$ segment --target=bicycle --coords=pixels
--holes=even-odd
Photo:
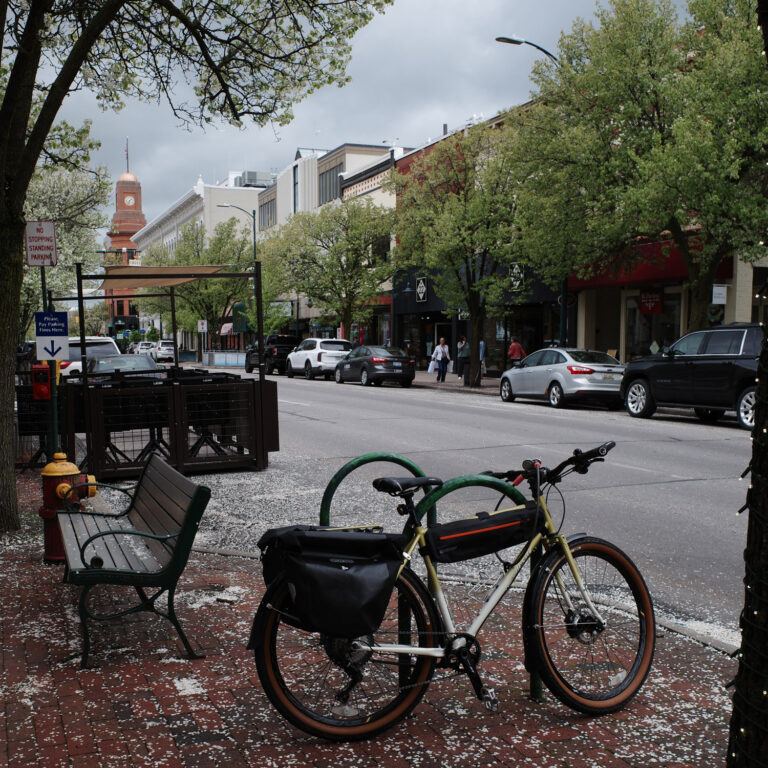
[[[555,525],[546,504],[546,493],[572,472],[585,474],[593,463],[602,462],[615,443],[609,442],[586,452],[578,451],[551,470],[536,460],[525,460],[522,471],[488,472],[447,481],[426,477],[375,479],[373,488],[402,499],[397,511],[408,518],[404,535],[382,534],[401,546],[393,588],[382,619],[373,631],[340,638],[332,633],[350,616],[329,616],[325,632],[311,632],[297,615],[296,586],[279,577],[269,585],[255,616],[249,645],[254,651],[259,678],[270,701],[289,722],[308,733],[328,740],[349,741],[373,737],[402,720],[419,704],[438,667],[467,675],[477,696],[491,712],[499,709],[494,690],[483,683],[478,669],[482,651],[476,637],[529,560],[544,552],[532,566],[523,601],[523,633],[526,669],[537,674],[558,699],[575,710],[596,716],[619,710],[637,694],[649,673],[655,647],[655,623],[652,599],[639,570],[625,553],[607,541],[582,534],[565,537]],[[425,527],[420,521],[441,497],[461,485],[487,486],[522,504],[500,510],[477,517],[499,544],[505,529],[519,525],[527,539],[512,563],[498,556],[503,570],[466,632],[458,632],[434,562],[456,562],[463,553],[442,549],[441,537],[452,546],[464,536],[454,523]],[[418,552],[422,557],[428,578],[429,590],[410,565]],[[527,503],[516,487],[526,480],[533,496]],[[416,506],[413,496],[421,488],[426,494]]]

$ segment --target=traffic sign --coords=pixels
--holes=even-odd
[[[197,329],[199,333],[207,333],[208,329],[207,319],[198,319],[197,324],[198,324]]]
[[[55,225],[53,221],[32,221],[27,223],[25,230],[25,247],[28,266],[35,267],[56,266],[57,260]]]
[[[51,360],[69,360],[68,321],[67,312],[35,312],[36,352],[38,361]]]

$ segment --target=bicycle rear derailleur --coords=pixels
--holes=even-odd
[[[479,644],[475,637],[467,633],[459,633],[452,638],[449,645],[449,650],[444,664],[467,675],[479,700],[483,703],[486,709],[491,712],[497,712],[500,707],[494,689],[484,686],[477,669],[482,653]]]

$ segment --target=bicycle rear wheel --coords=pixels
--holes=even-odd
[[[355,639],[334,638],[293,627],[285,613],[290,610],[290,597],[287,585],[280,579],[268,589],[257,611],[254,630],[256,666],[262,685],[270,701],[289,722],[307,733],[331,740],[350,741],[369,738],[394,725],[408,715],[420,701],[431,679],[436,659],[423,656],[376,653],[365,647],[377,643],[394,643],[432,647],[438,644],[440,620],[431,597],[421,581],[409,569],[404,569],[396,582],[383,622],[374,634],[359,639],[360,645],[354,646]]]
[[[553,549],[539,568],[533,585],[531,620],[528,628],[529,650],[533,652],[541,678],[552,693],[565,704],[586,714],[606,714],[620,709],[638,692],[649,672],[655,648],[655,622],[651,597],[640,573],[628,556],[610,543],[599,539],[585,537],[572,545],[571,549],[586,592],[595,608],[594,613],[583,598],[563,553]]]

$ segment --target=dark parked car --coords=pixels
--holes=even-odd
[[[126,378],[132,381],[143,378],[144,376],[155,379],[165,379],[166,375],[163,369],[150,355],[142,354],[132,355],[110,355],[88,359],[88,375],[111,374],[127,374]]]
[[[357,381],[367,386],[371,384],[379,385],[384,381],[396,381],[403,387],[410,387],[415,376],[415,360],[407,355],[402,349],[396,347],[360,346],[350,352],[336,364],[334,377],[337,383],[342,383],[346,381]]]
[[[709,329],[690,332],[659,354],[633,360],[627,363],[621,385],[621,391],[627,411],[631,416],[645,418],[653,414],[657,406],[676,406],[693,408],[696,415],[704,422],[714,422],[728,410],[735,411],[742,428],[751,429],[754,423],[757,358],[761,350],[762,330],[757,323],[733,323]]]
[[[286,357],[302,340],[296,336],[281,334],[270,334],[266,337],[265,346],[265,371],[268,375],[274,372],[285,373]],[[256,343],[246,348],[245,359],[245,373],[251,373],[259,364],[259,347]]]

